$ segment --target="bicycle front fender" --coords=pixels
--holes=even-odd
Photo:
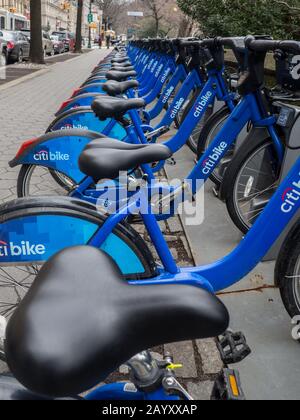
[[[95,236],[100,230],[107,219],[106,215],[101,214],[96,207],[81,200],[77,200],[71,197],[53,197],[34,197],[15,200],[0,206],[1,223],[0,228],[1,233],[0,240],[1,265],[42,264],[58,252],[68,247],[77,246],[91,245]],[[93,246],[102,250],[114,260],[126,280],[147,279],[157,276],[156,265],[148,247],[141,237],[130,225],[123,223],[117,226],[112,233],[109,233],[102,244],[94,242]],[[101,267],[99,267],[99,280],[101,283]]]
[[[91,107],[92,104],[95,99],[104,95],[104,93],[101,94],[97,92],[86,92],[71,98],[64,102],[63,103],[60,108],[55,115],[56,117],[62,114],[66,111],[73,109],[76,109],[80,107]]]
[[[84,130],[89,130],[100,133],[103,133],[107,136],[117,139],[121,140],[125,139],[127,135],[126,131],[122,125],[115,121],[115,124],[110,124],[114,121],[111,119],[107,119],[104,121],[100,121],[91,109],[90,107],[81,107],[66,111],[62,114],[57,117],[50,125],[47,130],[47,133],[52,131],[65,130],[77,129]]]
[[[93,140],[105,137],[98,133],[90,131],[78,130],[69,130],[67,131],[59,131],[47,134],[35,139],[23,143],[15,158],[9,163],[10,167],[15,167],[21,165],[32,165],[45,167],[59,172],[67,176],[74,181],[75,184],[79,184],[87,176],[80,171],[78,164],[79,156],[86,145]]]

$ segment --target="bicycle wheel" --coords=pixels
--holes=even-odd
[[[41,265],[36,265],[28,264],[30,265],[10,266],[0,266],[0,315],[8,319],[13,313],[30,288],[37,274],[41,267]]]
[[[75,185],[74,181],[63,174],[45,167],[33,165],[22,165],[21,169],[18,176],[17,185],[17,194],[19,198],[25,197],[42,196],[67,196]]]
[[[91,240],[107,220],[107,216],[100,214],[95,207],[81,201],[63,197],[54,198],[33,198],[13,201],[4,205],[2,213],[2,226],[3,234],[0,246],[1,255],[0,274],[0,315],[9,318],[27,293],[43,263],[61,250],[69,247],[89,244]],[[157,275],[157,267],[151,252],[141,236],[128,224],[124,222],[117,226],[101,246],[102,250],[114,259],[123,275],[124,280],[139,280],[152,278]],[[43,254],[36,253],[35,248],[36,244],[43,247]],[[99,273],[99,282],[101,282],[101,267]],[[12,253],[12,246],[15,251]]]
[[[242,233],[247,233],[268,203],[273,194],[276,190],[279,182],[280,165],[271,139],[266,139],[258,144],[254,144],[248,148],[247,153],[243,154],[241,150],[235,156],[226,172],[226,187],[224,187],[226,204],[229,213],[232,220]]]
[[[223,107],[218,111],[210,116],[204,123],[203,128],[199,134],[198,142],[197,147],[197,154],[199,160],[201,158],[217,135],[222,129],[227,119],[230,115],[230,111],[227,107]],[[224,174],[233,157],[234,153],[234,145],[226,154],[219,164],[211,174],[210,179],[218,186],[220,186],[222,182]]]
[[[279,287],[283,303],[289,315],[293,318],[300,315],[300,222],[298,221],[291,230],[283,244],[276,262],[275,273],[275,282]]]

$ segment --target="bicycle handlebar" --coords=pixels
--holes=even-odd
[[[246,47],[253,51],[262,52],[281,50],[285,52],[296,53],[300,53],[300,42],[296,41],[288,41],[268,40],[264,40],[256,39],[252,36],[247,36],[245,39],[245,43]]]
[[[280,50],[289,53],[300,54],[300,42],[291,40],[283,41],[270,39],[270,37],[264,36],[250,36],[244,37],[224,37],[226,38],[219,37],[201,40],[196,38],[189,38],[167,39],[162,40],[158,39],[149,39],[143,42],[148,43],[158,49],[162,48],[162,49],[172,45],[178,48],[198,48],[200,47],[212,49],[216,49],[219,47],[226,47],[234,50],[238,48],[247,48],[250,50],[258,52],[264,52]]]
[[[300,42],[291,40],[292,41],[285,41],[273,40],[266,36],[258,37],[250,36],[245,37],[226,37],[224,38],[220,37],[208,39],[200,40],[178,40],[179,45],[183,47],[205,47],[213,49],[221,46],[226,47],[231,49],[242,48],[246,47],[252,51],[261,52],[280,50],[287,52],[294,53],[300,53]]]

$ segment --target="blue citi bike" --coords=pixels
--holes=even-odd
[[[95,386],[119,366],[127,361],[133,376],[132,382],[99,387],[87,395],[87,400],[130,399],[139,400],[190,399],[189,395],[178,383],[173,373],[175,366],[169,358],[158,364],[148,352],[137,353],[156,345],[180,340],[211,337],[221,334],[228,328],[229,318],[227,310],[213,293],[238,281],[258,263],[299,210],[300,184],[300,160],[298,160],[277,190],[265,209],[241,244],[228,256],[220,261],[203,267],[179,268],[167,248],[155,217],[150,210],[140,214],[161,259],[163,267],[157,267],[157,274],[155,278],[125,282],[119,268],[107,255],[97,249],[99,244],[119,226],[136,203],[129,204],[107,218],[104,224],[89,243],[93,248],[79,246],[64,250],[49,259],[38,275],[35,282],[10,319],[5,333],[4,346],[6,359],[15,378],[2,376],[0,380],[1,399],[80,399],[78,395]],[[149,145],[126,149],[121,142],[106,139],[106,147],[97,150],[86,147],[80,158],[80,167],[89,167],[89,171],[95,181],[104,176],[114,178],[116,171],[125,169],[134,160],[141,165],[151,159],[165,158],[172,153],[165,145]],[[46,247],[43,243],[31,244],[24,240],[19,243],[1,241],[1,256],[3,260],[36,255],[41,260]],[[250,55],[257,53],[264,55],[271,50],[300,51],[300,44],[293,41],[256,40],[248,36],[246,43]],[[234,372],[227,371],[226,378],[232,386],[223,387],[216,383],[215,394],[220,400],[230,396],[234,399],[242,398],[238,377]],[[33,212],[35,207],[37,221],[39,211],[49,216],[50,211],[32,198],[20,200],[14,211],[20,215],[22,207]],[[60,209],[64,213],[63,203],[73,199],[61,198]],[[3,216],[13,204],[3,205]],[[193,189],[197,186],[195,179],[191,177]],[[30,209],[26,206],[31,200],[32,204]],[[277,224],[269,223],[273,217]],[[16,232],[21,237],[22,233],[19,228]],[[73,347],[81,349],[80,355]],[[110,161],[114,154],[114,166]],[[73,200],[73,206],[80,202]],[[83,339],[87,345],[82,348]],[[248,92],[246,99],[253,94]],[[146,193],[145,202],[149,199]]]
[[[102,96],[95,100],[89,113],[93,113],[93,118],[99,121],[118,121],[122,124],[127,134],[125,142],[137,144],[147,144],[156,140],[158,134],[172,123],[180,108],[179,104],[183,104],[195,84],[195,80],[199,79],[199,60],[202,59],[202,63],[207,63],[208,57],[210,61],[207,65],[208,77],[207,81],[203,86],[179,129],[177,134],[166,143],[174,153],[184,146],[193,131],[204,118],[209,108],[216,98],[226,103],[231,112],[234,108],[234,95],[229,92],[223,77],[224,55],[223,47],[217,46],[213,43],[207,45],[210,49],[208,53],[205,49],[201,47],[201,42],[189,42],[179,41],[180,49],[188,47],[194,49],[193,56],[197,61],[197,65],[189,75],[173,101],[174,105],[170,106],[159,128],[148,135],[143,132],[145,128],[137,111],[144,103],[142,99],[132,99],[128,100],[121,98]],[[85,190],[83,196],[87,201],[94,202],[99,198],[100,186],[91,188],[84,183],[86,177],[80,170],[77,163],[80,154],[84,146],[91,142],[100,135],[90,131],[67,130],[61,130],[24,143],[15,158],[11,163],[12,166],[22,165],[18,180],[18,197],[37,195],[37,190],[31,187],[32,179],[36,178],[38,171],[40,175],[45,169],[50,172],[54,179],[58,181],[53,187],[53,193],[70,193],[76,197],[75,186],[80,186],[81,191]],[[162,168],[165,162],[161,162],[146,169],[150,179],[154,179],[154,175]],[[235,51],[237,47],[235,43],[241,43],[241,38],[228,39],[227,45]],[[117,82],[112,85],[109,83],[105,84],[107,90],[112,94]],[[59,189],[57,183],[64,187],[63,191]],[[101,133],[107,136],[106,129]],[[130,121],[126,116],[127,112],[130,116]],[[50,182],[46,181],[49,188]]]
[[[210,265],[199,267],[181,268],[177,266],[161,231],[155,214],[149,201],[149,188],[143,189],[136,200],[131,197],[127,203],[122,203],[114,214],[100,214],[91,203],[71,197],[27,198],[6,204],[1,208],[2,222],[1,261],[4,266],[27,266],[23,270],[28,275],[24,283],[13,280],[6,273],[6,284],[14,290],[21,287],[22,293],[17,292],[17,298],[3,302],[1,313],[7,316],[13,312],[30,286],[29,274],[36,275],[39,264],[46,261],[55,253],[69,246],[87,244],[101,249],[113,258],[126,280],[135,285],[186,284],[198,286],[215,293],[226,288],[239,281],[259,263],[297,213],[299,202],[299,163],[298,161],[274,194],[271,200],[248,234],[234,251],[227,257]],[[267,51],[277,49],[299,52],[299,43],[286,41],[256,40],[252,37],[248,37],[245,44],[249,50],[249,73],[242,79],[240,87],[244,95],[208,152],[208,157],[201,159],[188,178],[192,193],[196,194],[199,184],[198,179],[206,180],[242,127],[250,119],[259,124],[266,124],[272,133],[272,118],[263,119],[258,105],[257,86],[253,87],[253,81],[255,77],[251,63],[257,64],[258,57],[262,66]],[[171,157],[172,153],[168,146],[159,144],[142,145],[132,145],[112,139],[101,139],[96,145],[88,144],[80,156],[79,165],[82,171],[89,179],[89,183],[107,179],[115,179],[121,171],[126,171],[130,168],[139,166],[143,169],[147,163],[165,160]],[[155,263],[154,257],[143,239],[126,221],[129,215],[139,207],[142,198],[148,210],[141,213],[141,217],[162,264]],[[188,182],[184,182],[176,187],[169,187],[169,201],[178,204]],[[222,44],[229,40],[216,39],[206,41]],[[147,171],[143,174],[147,185]],[[276,220],[276,224],[271,224],[269,220]]]

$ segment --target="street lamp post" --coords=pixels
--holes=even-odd
[[[90,49],[92,48],[91,35],[91,23],[89,23],[89,35],[88,48]],[[95,0],[90,0],[89,9],[89,15],[92,15],[92,5],[94,1]]]

